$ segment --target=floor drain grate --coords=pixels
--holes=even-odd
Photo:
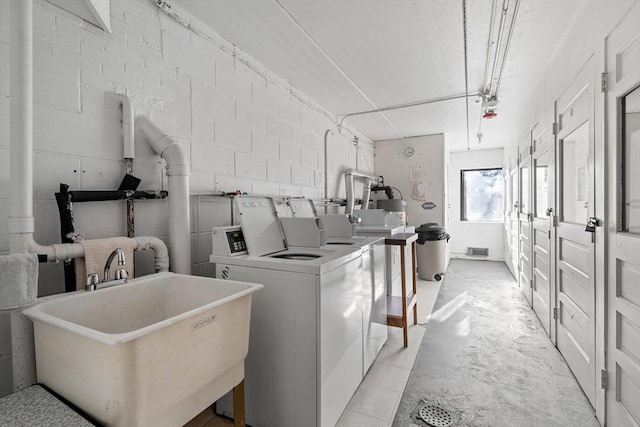
[[[454,419],[452,413],[446,409],[439,406],[433,405],[424,405],[419,408],[418,413],[419,417],[429,425],[435,427],[448,427],[452,426]]]

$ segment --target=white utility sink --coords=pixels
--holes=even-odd
[[[263,285],[170,273],[160,273],[130,280],[125,284],[94,291],[81,291],[55,297],[26,309],[23,313],[34,321],[37,373],[38,382],[47,386],[106,426],[175,426],[184,424],[244,379],[244,362],[248,349],[251,295]]]

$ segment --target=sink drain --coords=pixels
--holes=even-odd
[[[418,413],[419,417],[425,422],[429,425],[435,427],[448,427],[452,426],[454,419],[452,413],[446,409],[439,406],[433,405],[424,405],[419,408]]]

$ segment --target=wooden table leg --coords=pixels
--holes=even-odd
[[[417,259],[416,250],[417,246],[415,241],[412,244],[412,277],[413,295],[417,295],[417,268],[416,270],[417,263]],[[413,311],[414,325],[418,324],[417,311],[417,300],[413,307]]]
[[[244,389],[244,378],[238,385],[233,388],[233,396],[234,418],[234,427],[245,427],[245,412]]]

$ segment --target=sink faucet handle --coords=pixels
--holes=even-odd
[[[96,273],[92,273],[87,276],[87,280],[85,288],[87,291],[91,291],[96,289],[96,286],[99,282],[99,275]]]

